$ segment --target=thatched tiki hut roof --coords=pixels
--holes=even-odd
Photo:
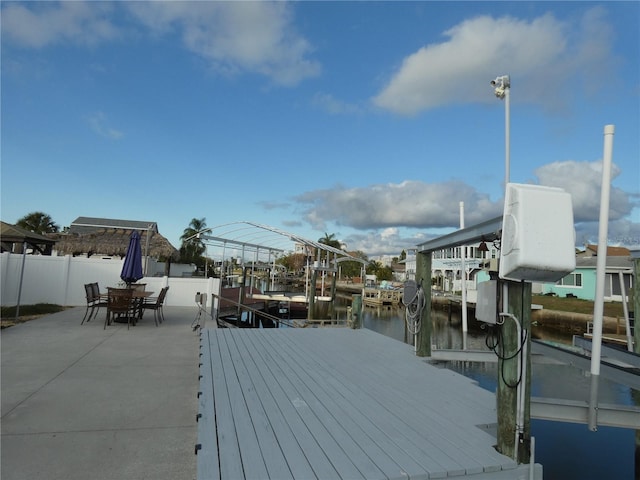
[[[82,234],[67,232],[48,235],[56,241],[55,250],[61,255],[71,255],[76,256],[85,254],[89,256],[96,255],[125,257],[130,237],[133,230],[122,228],[105,228]],[[179,259],[179,251],[164,237],[159,233],[147,230],[140,230],[142,254],[163,261],[175,261]],[[147,251],[147,234],[150,234],[149,251]]]

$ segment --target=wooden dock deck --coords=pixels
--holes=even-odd
[[[436,367],[415,356],[412,347],[368,330],[283,328],[279,329],[205,329],[201,331],[201,354],[197,458],[199,480],[279,479],[421,479],[466,476],[476,479],[504,479],[527,478],[528,465],[520,465],[494,450],[495,439],[489,432],[496,421],[495,396],[459,374]],[[542,478],[541,467],[537,466],[535,478]]]
[[[364,305],[372,306],[391,305],[398,305],[402,299],[402,290],[395,290],[375,288],[365,288],[363,291],[363,301]]]

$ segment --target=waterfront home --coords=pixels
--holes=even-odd
[[[595,256],[586,257],[576,256],[576,269],[555,283],[548,283],[542,284],[541,294],[551,294],[563,297],[574,296],[581,299],[595,301],[597,260]],[[604,301],[622,301],[622,285],[627,295],[629,290],[633,285],[633,261],[630,255],[625,256],[607,256],[605,274]]]

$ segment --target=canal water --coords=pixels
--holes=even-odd
[[[584,424],[545,421],[533,419],[531,423],[531,432],[535,439],[535,461],[542,464],[545,480],[625,480],[640,479],[640,472],[636,472],[635,430],[600,426],[594,433]],[[536,396],[588,401],[590,384],[589,373],[569,365],[545,365],[533,364],[532,369],[532,394]],[[406,343],[414,344],[406,333],[403,307],[363,307],[364,327]],[[434,327],[432,341],[438,348],[463,349],[463,337],[459,314],[435,310],[433,314]],[[495,392],[497,387],[497,362],[488,363],[468,362],[447,362],[445,366],[477,381],[482,388]],[[629,405],[640,404],[640,393],[628,387],[602,379],[600,380],[599,401],[603,403]],[[470,349],[488,349],[485,342],[487,333],[475,319],[468,318],[469,331],[466,337],[466,347]],[[550,339],[571,344],[571,338],[557,332],[538,332],[534,330],[534,338]]]

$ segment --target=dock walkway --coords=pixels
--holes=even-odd
[[[274,479],[424,479],[454,476],[478,479],[504,479],[527,478],[528,466],[518,464],[494,450],[495,439],[489,432],[496,421],[495,396],[459,374],[433,366],[413,354],[412,347],[368,330],[283,328],[279,329],[204,329],[201,333],[201,354],[197,459],[198,480]],[[541,467],[537,466],[535,478],[542,478]]]

